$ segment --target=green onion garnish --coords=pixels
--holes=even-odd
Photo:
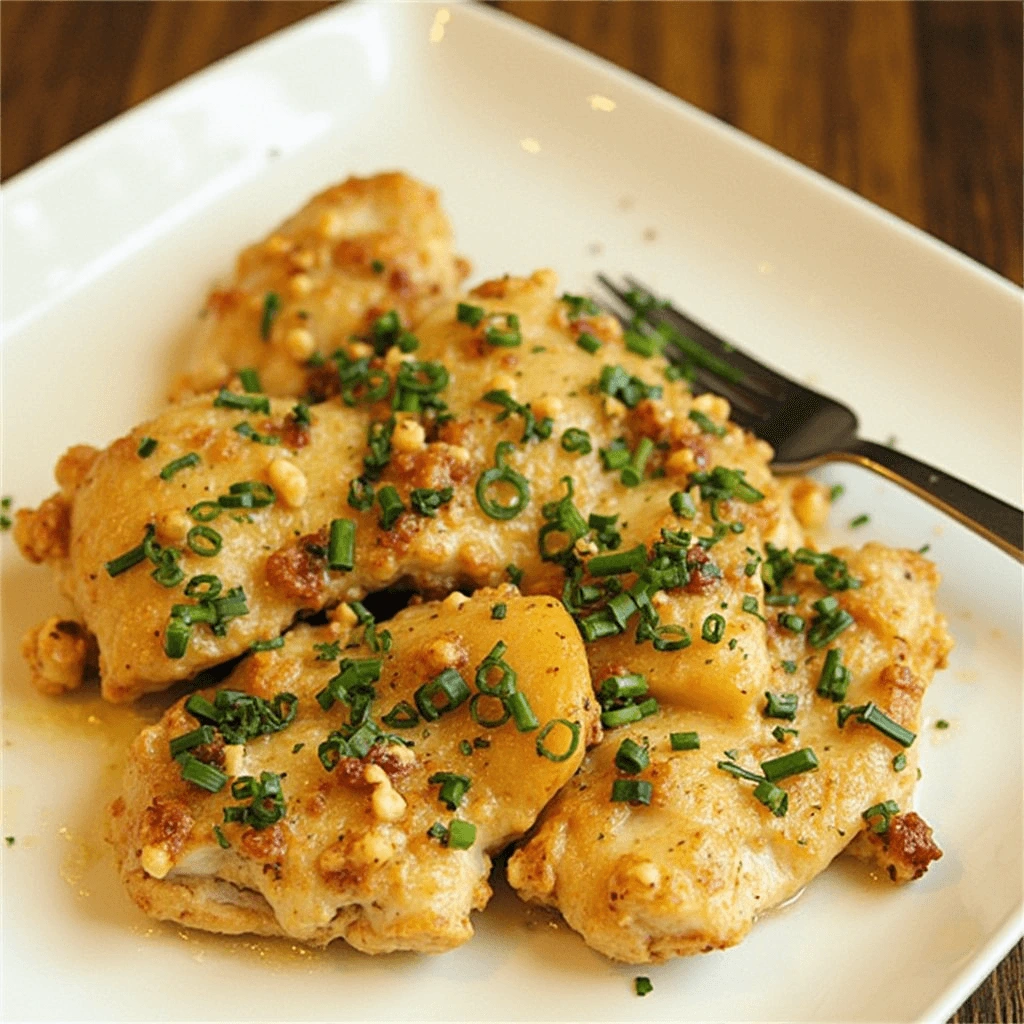
[[[519,515],[529,503],[530,491],[527,479],[506,464],[505,460],[514,449],[514,445],[507,441],[502,441],[496,446],[495,457],[495,467],[484,471],[477,481],[475,492],[478,503],[486,515],[496,520],[509,520]],[[499,484],[508,485],[514,490],[515,494],[506,506],[488,496],[488,489]]]
[[[581,728],[580,723],[559,718],[550,720],[541,730],[536,739],[536,750],[537,754],[557,763],[565,762],[578,750]],[[552,730],[559,725],[563,726],[569,730],[570,736],[569,744],[564,752],[560,754],[555,753],[547,747],[545,740]]]
[[[238,393],[222,388],[212,404],[216,407],[238,409],[259,413],[269,414],[271,410],[269,398],[263,395]]]
[[[453,710],[470,697],[471,691],[457,670],[448,667],[434,679],[422,685],[415,691],[414,698],[417,707],[423,718],[430,722],[435,721],[444,714]],[[438,698],[444,702],[438,705]]]
[[[642,437],[638,443],[637,447],[632,456],[631,462],[622,469],[620,478],[622,483],[627,486],[636,486],[642,481],[646,464],[654,450],[654,443],[649,437]]]
[[[695,409],[691,409],[688,414],[688,418],[697,424],[700,429],[704,432],[719,437],[723,437],[727,431],[726,427],[718,425],[705,414]]]
[[[281,309],[281,300],[279,295],[275,292],[267,292],[264,298],[260,329],[261,338],[265,341],[269,340],[274,321]]]
[[[356,525],[354,521],[342,518],[331,520],[327,557],[329,568],[334,570],[351,571],[354,567],[354,545],[356,530]]]
[[[907,760],[906,756],[902,751],[893,757],[892,764],[893,770],[896,772],[902,772],[907,767]]]
[[[213,794],[222,790],[229,776],[214,766],[203,762],[188,753],[184,753],[177,758],[181,767],[181,778]]]
[[[214,825],[212,829],[214,835],[219,845],[222,849],[229,849],[231,845],[219,825]]]
[[[891,799],[872,806],[861,814],[871,831],[877,834],[884,834],[888,831],[891,821],[899,812],[898,804]]]
[[[773,737],[780,743],[784,743],[787,736],[791,735],[795,737],[799,735],[799,730],[779,726],[773,728],[772,733]]]
[[[778,695],[765,691],[766,703],[764,711],[765,717],[791,720],[795,719],[798,706],[798,695],[791,693]]]
[[[438,772],[431,775],[427,781],[432,785],[441,784],[438,799],[453,811],[458,809],[466,793],[471,786],[471,779],[459,774],[448,772]]]
[[[400,497],[396,488],[391,485],[386,485],[377,492],[377,501],[380,507],[379,526],[385,530],[391,530],[401,515],[405,510],[405,506]]]
[[[205,725],[170,740],[169,744],[170,756],[174,758],[199,746],[209,744],[214,742],[216,735],[215,729],[209,725]]]
[[[286,805],[281,786],[281,776],[271,772],[262,772],[259,781],[250,776],[243,776],[232,782],[231,793],[235,799],[251,799],[250,804],[243,806],[228,806],[223,809],[223,819],[225,823],[234,822],[250,826],[258,830],[270,826],[283,818],[286,811]]]
[[[866,514],[861,514],[852,519],[849,524],[851,528],[856,528],[866,524],[870,521],[870,515]]]
[[[244,391],[248,393],[260,393],[262,390],[260,379],[257,369],[252,367],[247,367],[238,370],[237,374]]]
[[[753,791],[754,797],[771,811],[774,816],[781,817],[786,815],[788,807],[788,793],[783,789],[775,785],[770,781],[766,779],[759,782]]]
[[[770,782],[776,782],[791,776],[817,769],[820,764],[811,748],[801,748],[801,749],[761,763],[761,767],[766,779]]]
[[[600,340],[591,333],[585,331],[580,333],[576,340],[577,345],[585,351],[591,354],[595,354],[602,346]]]
[[[780,613],[777,620],[780,626],[794,633],[801,633],[804,629],[806,623],[803,617],[790,613]]]
[[[653,985],[649,978],[645,976],[637,976],[634,980],[635,991],[638,996],[643,997],[653,991]]]
[[[188,510],[190,516],[197,521],[203,523],[212,521],[219,517],[222,511],[222,506],[217,502],[207,500],[197,503]]]
[[[528,732],[539,728],[540,723],[532,709],[525,694],[518,690],[513,692],[504,698],[505,706],[515,722],[517,729],[521,732]]]
[[[845,699],[852,677],[848,669],[841,664],[842,652],[838,647],[828,650],[816,690],[818,695],[839,702]]]
[[[144,541],[137,546],[105,564],[106,571],[110,577],[115,577],[145,560],[147,556],[146,549],[146,541],[152,537],[155,531],[153,525],[147,525],[145,533]]]
[[[250,644],[250,650],[254,652],[263,652],[282,648],[285,643],[284,637],[279,636],[268,640],[255,641]]]
[[[653,795],[653,784],[645,780],[629,779],[618,779],[613,782],[611,796],[612,802],[626,802],[636,805],[649,805]]]
[[[717,613],[714,613],[707,616],[703,622],[701,634],[704,641],[715,644],[719,643],[724,636],[726,628],[726,621],[722,615]]]
[[[190,549],[196,554],[202,557],[212,557],[218,554],[222,548],[222,537],[217,531],[210,527],[203,525],[196,525],[189,530],[186,541]]]
[[[418,514],[432,518],[436,517],[437,510],[450,501],[455,493],[452,487],[446,487],[441,489],[415,488],[410,493],[410,503],[412,507]]]
[[[637,743],[632,738],[625,738],[621,743],[615,756],[615,765],[622,773],[633,775],[638,774],[649,766],[650,760],[648,748]]]
[[[402,700],[395,704],[391,711],[381,717],[381,722],[391,728],[412,728],[419,724],[420,718],[415,708],[408,701]]]
[[[495,620],[502,620],[506,617],[507,611],[507,604],[500,602],[492,606],[491,613],[491,618]]]
[[[695,518],[696,514],[696,509],[689,493],[682,491],[676,491],[670,497],[669,502],[673,512],[682,518],[689,519]]]
[[[164,647],[165,653],[168,657],[178,659],[185,655],[191,635],[191,625],[183,619],[172,616],[165,630],[165,638]]]
[[[503,330],[494,323],[486,327],[484,333],[485,340],[494,347],[516,347],[522,344],[519,316],[511,314],[503,314],[507,328]]]
[[[592,576],[599,577],[632,573],[641,573],[647,566],[648,557],[645,545],[641,544],[627,551],[591,557],[587,564],[588,571]]]
[[[695,750],[700,748],[700,741],[698,732],[673,732],[669,734],[671,749],[675,751],[682,751]]]
[[[566,452],[581,454],[589,454],[592,450],[592,443],[591,438],[588,432],[579,428],[569,428],[563,434],[561,440],[561,446]]]
[[[472,327],[476,327],[487,313],[484,308],[460,302],[457,306],[457,321],[468,325]]]
[[[447,832],[447,844],[449,848],[463,850],[471,848],[476,840],[476,825],[456,818],[450,822]]]
[[[872,701],[863,705],[852,707],[848,705],[840,705],[837,712],[837,721],[839,728],[843,728],[850,717],[855,717],[858,722],[871,725],[888,738],[893,740],[906,748],[910,747],[916,738],[916,734],[895,722],[877,707]]]
[[[138,447],[137,453],[140,458],[148,458],[156,450],[158,443],[154,438],[146,436],[142,438]]]
[[[845,487],[841,484],[835,484],[830,489],[829,496],[830,502],[834,503],[836,501],[845,493]]]
[[[159,475],[165,481],[169,480],[180,470],[198,465],[201,460],[199,455],[195,452],[191,452],[177,459],[173,460],[164,466]]]

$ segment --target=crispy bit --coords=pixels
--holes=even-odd
[[[297,600],[319,602],[324,586],[324,557],[316,552],[326,548],[329,539],[325,529],[303,537],[294,544],[281,549],[267,558],[266,573],[268,582],[285,596]]]
[[[187,805],[181,800],[164,798],[157,796],[145,810],[141,824],[139,834],[143,847],[161,847],[172,857],[180,851],[190,834],[195,821]]]
[[[51,617],[29,631],[22,640],[22,654],[29,666],[33,685],[41,692],[49,696],[57,696],[78,688],[87,676],[96,673],[97,653],[94,640],[82,625],[74,621]]]
[[[263,862],[280,861],[287,850],[288,842],[287,830],[279,823],[263,829],[248,829],[241,835],[240,844],[245,853],[254,858]]]
[[[100,454],[100,450],[90,445],[76,445],[68,449],[57,463],[55,470],[55,477],[65,497],[70,499],[81,485],[96,459]],[[137,450],[138,443],[133,439],[131,443],[133,452]]]
[[[924,875],[931,862],[942,857],[942,851],[932,839],[933,830],[916,812],[907,812],[893,817],[886,832],[880,835],[870,830],[863,831],[851,846],[850,851],[861,859],[873,860],[885,870],[891,880],[898,884],[918,879]]]
[[[455,631],[449,631],[429,644],[424,653],[424,661],[429,671],[438,674],[448,668],[463,669],[469,662],[469,653],[463,637]]]
[[[62,495],[54,495],[47,499],[36,509],[19,509],[16,514],[14,529],[14,538],[25,559],[36,564],[67,557],[70,538],[70,505]]]

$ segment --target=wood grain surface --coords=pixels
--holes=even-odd
[[[493,4],[633,71],[872,200],[1019,284],[1024,283],[1022,188],[1022,4],[1005,0],[796,3],[754,2],[567,2],[563,0],[502,0]],[[26,0],[2,0],[0,14],[0,177],[8,178],[96,126],[217,59],[329,5],[309,0],[108,0],[102,3]],[[1018,945],[953,1018],[957,1022],[1024,1022],[1024,944]]]

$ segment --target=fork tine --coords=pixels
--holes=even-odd
[[[773,401],[777,397],[772,390],[752,376],[745,366],[735,365],[732,347],[711,336],[710,344],[695,340],[691,335],[695,333],[685,328],[681,330],[675,318],[676,311],[664,307],[643,313],[641,319],[653,326],[663,325],[673,328],[694,350],[681,352],[681,357],[688,363],[703,364],[705,369],[715,374],[722,380]],[[599,275],[599,279],[615,296],[628,312],[623,319],[635,322],[637,315],[629,303],[626,292],[616,286],[606,277]],[[653,297],[653,293],[643,290]]]
[[[694,393],[712,392],[728,399],[733,409],[732,419],[747,429],[751,429],[751,425],[764,419],[765,413],[764,403],[758,399],[757,393],[749,393],[723,380],[710,371],[698,366],[690,366],[695,382]],[[670,342],[666,347],[665,354],[673,362],[686,362],[685,355]],[[609,308],[608,311],[617,318],[624,329],[629,327],[629,317],[615,308]],[[623,301],[621,308],[631,312]],[[609,290],[615,292],[611,285],[607,284]],[[605,279],[599,275],[603,282],[607,283]]]
[[[794,390],[790,380],[749,355],[740,348],[716,335],[702,324],[669,303],[660,313],[684,333],[747,376],[746,384],[759,384],[770,397],[783,398]],[[656,294],[641,282],[626,274],[625,279],[630,288],[643,291],[651,295]]]

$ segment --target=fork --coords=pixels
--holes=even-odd
[[[828,462],[841,461],[858,464],[892,480],[965,525],[1019,561],[1024,562],[1024,514],[1021,510],[943,471],[887,446],[859,438],[857,417],[850,408],[771,369],[671,305],[656,298],[650,289],[627,275],[624,289],[599,273],[598,279],[617,301],[616,315],[634,332],[626,341],[643,349],[653,341],[674,364],[684,367],[696,393],[709,390],[730,400],[733,421],[770,443],[776,452],[771,468],[780,474],[804,472]]]

